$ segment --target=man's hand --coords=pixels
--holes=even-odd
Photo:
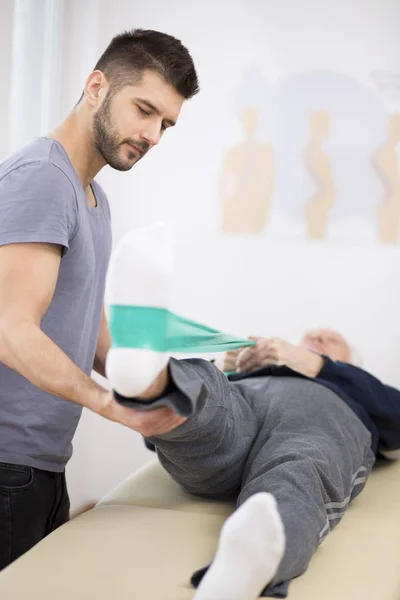
[[[180,416],[171,408],[167,406],[144,412],[123,406],[116,401],[112,392],[107,392],[101,396],[100,407],[96,412],[110,421],[115,421],[147,437],[154,435],[159,435],[171,431],[186,421],[186,418]],[[162,395],[168,385],[169,377],[168,367],[166,365],[158,374],[151,385],[141,394],[137,398],[141,400],[151,400]]]
[[[272,365],[277,365],[281,366],[285,365],[289,366],[298,348],[288,342],[278,338],[270,338],[250,337],[249,339],[256,341],[256,345],[252,347],[247,347],[242,350],[236,360],[236,368],[238,372],[246,372],[253,371],[260,368]]]
[[[146,437],[158,435],[171,431],[180,425],[185,422],[186,418],[179,416],[171,407],[164,407],[146,412],[139,411],[129,408],[123,406],[115,400],[113,393],[107,391],[102,401],[102,407],[96,412],[105,418],[123,425],[136,431]]]
[[[245,348],[241,351],[236,360],[236,371],[239,373],[247,373],[265,367],[273,365],[284,366],[288,366],[293,370],[310,377],[316,377],[323,365],[323,359],[319,355],[294,345],[284,340],[277,338],[271,338],[249,337],[256,342],[256,346]]]

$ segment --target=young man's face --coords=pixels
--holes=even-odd
[[[126,86],[114,95],[108,94],[93,116],[93,133],[95,146],[105,160],[112,168],[122,171],[127,171],[137,162],[154,146],[159,142],[165,130],[174,125],[179,115],[184,99],[173,87],[166,83],[156,74],[150,71],[145,71],[140,82],[136,85]]]

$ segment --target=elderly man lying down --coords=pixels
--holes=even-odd
[[[335,330],[323,328],[306,331],[297,346],[277,337],[269,338],[253,337],[257,342],[256,346],[251,348],[242,348],[224,353],[215,363],[224,372],[240,374],[250,373],[268,367],[286,366],[296,373],[308,377],[326,377],[328,372],[330,382],[338,387],[366,408],[378,431],[378,453],[387,458],[400,458],[400,424],[399,420],[400,402],[400,394],[398,390],[382,384],[375,378],[363,370],[350,365],[359,358],[355,356],[356,352],[345,339]],[[310,351],[330,360],[331,369],[327,369],[327,364],[322,372],[317,374],[310,370]],[[388,403],[388,397],[393,400]],[[342,363],[347,363],[349,367]]]
[[[254,600],[258,595],[286,598],[289,581],[304,572],[314,552],[343,517],[349,504],[362,490],[379,451],[390,452],[400,448],[400,393],[359,368],[338,360],[348,360],[336,347],[341,345],[333,341],[334,352],[327,347],[307,344],[297,347],[281,342],[260,340],[253,347],[242,351],[236,358],[237,373],[227,377],[211,362],[199,359],[171,360],[160,371],[151,364],[151,353],[138,349],[121,353],[122,363],[116,360],[117,354],[111,349],[108,373],[117,398],[128,406],[139,410],[138,429],[156,448],[159,459],[170,475],[190,493],[213,499],[237,499],[237,509],[223,526],[216,555],[210,567],[197,572],[191,580],[198,587],[195,600]],[[153,249],[136,248],[134,254],[141,271],[131,277],[135,288],[141,287],[139,304],[146,302],[146,292],[155,289],[154,282],[159,276]],[[135,388],[135,379],[145,373],[152,374],[144,391]],[[132,382],[132,393],[120,392],[127,389],[130,378]],[[125,300],[127,281],[125,277],[122,288]]]

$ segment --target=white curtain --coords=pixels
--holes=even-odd
[[[15,0],[13,32],[11,91],[10,134],[10,151],[14,150],[29,142],[34,138],[47,132],[57,123],[60,111],[60,75],[62,40],[62,24],[64,0]]]

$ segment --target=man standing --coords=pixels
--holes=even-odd
[[[128,170],[159,142],[164,132],[177,121],[183,102],[198,92],[197,75],[190,55],[180,41],[168,35],[153,31],[134,30],[116,36],[102,55],[86,82],[82,97],[70,115],[49,136],[38,139],[0,164],[0,570],[69,518],[69,505],[64,470],[71,453],[71,441],[84,406],[108,419],[138,430],[143,423],[149,428],[155,415],[138,413],[117,403],[112,394],[89,378],[93,367],[103,375],[106,355],[110,344],[103,308],[104,287],[111,246],[110,214],[106,196],[93,177],[107,164],[120,171]],[[173,427],[176,413],[170,408],[163,408],[165,423]]]

